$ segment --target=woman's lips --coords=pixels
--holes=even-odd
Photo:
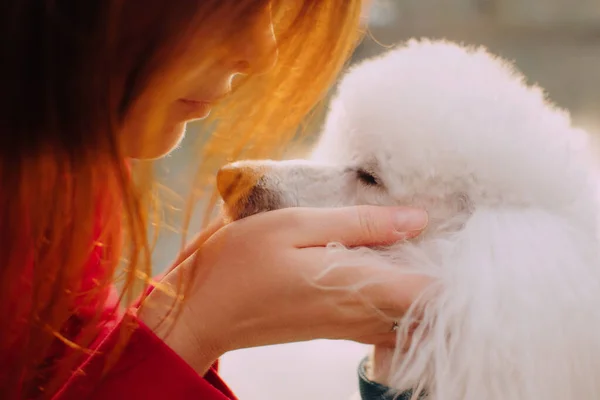
[[[188,99],[180,99],[179,101],[189,106],[194,107],[205,107],[211,104],[209,101],[205,101]]]
[[[191,98],[181,98],[176,102],[181,106],[180,108],[184,113],[186,118],[190,118],[194,119],[207,117],[210,112],[214,104],[218,102],[229,95],[229,92],[225,92],[224,94],[220,96],[212,97],[208,100],[199,100]]]
[[[202,118],[208,115],[210,111],[211,107],[211,102],[188,99],[179,99],[178,103],[181,105],[185,115],[185,118]]]

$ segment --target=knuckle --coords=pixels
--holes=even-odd
[[[302,228],[303,220],[301,210],[294,208],[285,208],[254,215],[249,218],[253,219],[250,235],[259,241],[279,241],[283,238],[287,238],[289,233]]]
[[[264,219],[261,215],[257,214],[249,217],[234,221],[228,224],[220,230],[223,240],[230,245],[235,246],[239,244],[243,244],[245,242],[251,242],[259,238],[263,239],[272,231],[266,227]]]
[[[237,221],[227,224],[219,230],[218,234],[221,241],[228,243],[232,242],[239,235],[240,227],[244,228],[243,225],[240,221]]]
[[[365,206],[358,206],[356,209],[356,214],[359,228],[366,239],[370,240],[374,240],[378,237],[379,229],[376,217],[371,207]]]
[[[301,209],[293,207],[288,207],[290,208],[285,208],[274,211],[274,212],[279,214],[276,225],[280,227],[296,228],[302,223],[303,219],[301,215]]]

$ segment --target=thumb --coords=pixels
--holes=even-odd
[[[426,226],[428,222],[428,215],[424,210],[413,208],[403,207],[354,206],[329,209],[294,209],[303,215],[297,215],[292,219],[295,226],[290,226],[297,247],[309,247],[324,246],[332,242],[338,242],[348,246],[365,246],[390,244],[397,241],[417,236]]]

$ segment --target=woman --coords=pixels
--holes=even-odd
[[[225,352],[236,349],[317,338],[347,339],[383,345],[395,345],[394,324],[426,282],[375,268],[355,268],[328,274],[315,285],[313,280],[327,268],[324,245],[335,240],[350,246],[387,243],[416,235],[428,221],[421,210],[363,207],[329,210],[290,209],[267,213],[223,226],[217,222],[186,248],[165,277],[150,282],[150,241],[147,230],[151,208],[151,162],[128,162],[157,159],[169,153],[181,140],[186,122],[212,115],[218,123],[212,141],[205,146],[201,172],[208,177],[221,162],[234,157],[269,156],[296,132],[296,127],[326,91],[357,42],[361,1],[222,0],[138,1],[98,0],[4,0],[0,12],[3,90],[1,113],[0,171],[2,190],[0,214],[1,268],[0,398],[112,399],[117,398],[223,399],[235,398],[216,374],[216,360]],[[322,289],[322,284],[340,288],[365,278],[382,277],[360,293]],[[117,296],[114,283],[119,282],[121,296]],[[131,303],[143,291],[140,301]]]

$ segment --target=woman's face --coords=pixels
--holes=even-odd
[[[255,20],[256,21],[243,38],[230,44],[225,58],[220,63],[212,63],[208,69],[203,65],[194,69],[193,64],[177,76],[177,80],[169,83],[160,95],[144,96],[134,105],[125,122],[122,137],[122,144],[127,157],[142,159],[150,159],[159,158],[167,154],[177,146],[184,137],[186,122],[204,118],[208,116],[214,103],[226,96],[231,90],[232,79],[238,74],[258,74],[265,73],[273,67],[278,56],[275,50],[276,42],[273,30],[270,8],[266,8]]]

